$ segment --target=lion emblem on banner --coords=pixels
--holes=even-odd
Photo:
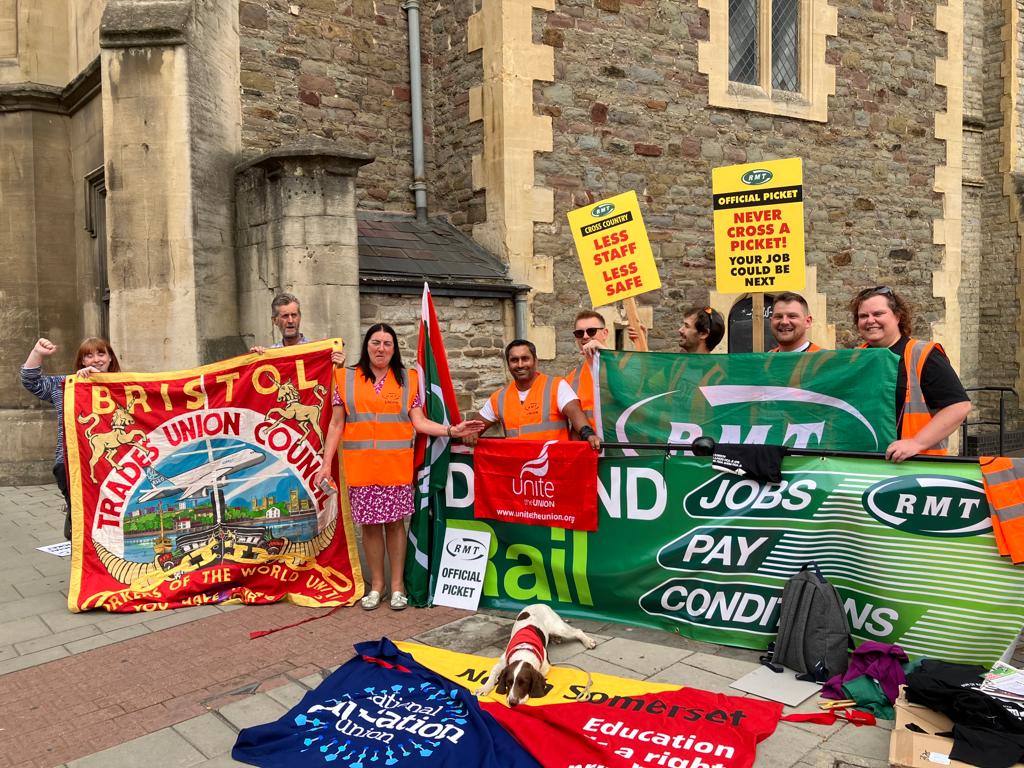
[[[139,429],[127,430],[136,422],[130,411],[136,403],[135,399],[129,396],[124,406],[117,405],[111,415],[111,430],[106,432],[93,432],[100,422],[99,415],[92,413],[77,417],[78,423],[88,425],[83,433],[90,446],[90,457],[89,470],[91,481],[96,482],[95,468],[101,458],[106,458],[113,469],[121,469],[121,465],[115,460],[119,448],[145,438],[145,434]]]
[[[314,404],[305,404],[301,402],[301,396],[298,388],[288,379],[282,383],[273,378],[277,391],[277,402],[285,403],[282,407],[276,406],[269,409],[267,413],[268,419],[277,417],[272,426],[276,426],[287,420],[294,421],[297,428],[302,432],[302,439],[308,441],[309,432],[314,431],[320,441],[320,445],[324,445],[324,438],[320,425],[321,414],[325,403],[326,388],[322,384],[317,384],[312,388],[319,402]]]

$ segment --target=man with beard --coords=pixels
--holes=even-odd
[[[600,441],[581,409],[579,397],[562,377],[550,377],[538,371],[536,345],[524,339],[516,339],[508,344],[505,350],[506,363],[513,380],[508,386],[493,393],[480,411],[478,418],[486,423],[485,431],[496,423],[502,423],[507,438],[534,440],[569,440],[569,426],[595,450],[600,450]],[[465,444],[474,445],[477,435],[464,437]]]
[[[820,347],[805,337],[812,324],[812,320],[806,300],[799,294],[792,292],[784,292],[775,296],[773,303],[773,310],[770,320],[771,332],[778,345],[769,352],[810,352],[821,351]]]

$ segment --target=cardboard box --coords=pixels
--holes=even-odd
[[[890,742],[889,761],[891,766],[902,768],[934,768],[939,765],[954,768],[971,768],[970,764],[948,759],[953,743],[952,738],[936,736],[932,734],[953,730],[952,721],[944,715],[920,705],[909,703],[901,690],[901,694],[894,704],[896,719]],[[906,729],[908,723],[914,723],[927,733],[919,733]]]

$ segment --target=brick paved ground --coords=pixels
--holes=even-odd
[[[274,688],[336,666],[350,657],[353,643],[383,635],[402,640],[466,614],[443,608],[394,612],[384,607],[372,613],[346,607],[326,618],[251,641],[249,631],[286,625],[310,616],[329,612],[289,605],[204,607],[141,615],[69,612],[66,603],[69,560],[37,551],[36,547],[60,541],[62,500],[53,485],[16,488],[0,488],[0,716],[0,767],[52,767],[188,720],[250,695],[253,690]]]

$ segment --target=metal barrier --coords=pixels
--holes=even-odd
[[[996,454],[1000,456],[1004,455],[1005,420],[1005,393],[1011,393],[1016,397],[1018,393],[1011,387],[971,387],[966,389],[967,393],[978,392],[999,392],[998,409],[998,421],[986,420],[971,421],[965,420],[960,429],[960,452],[963,456],[967,445],[967,433],[969,427],[978,426],[998,426],[998,450]]]

